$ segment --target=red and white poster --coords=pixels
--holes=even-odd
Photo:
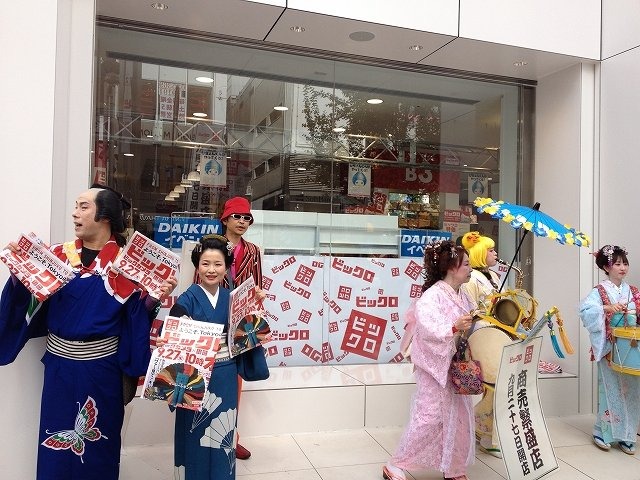
[[[158,103],[159,107],[158,118],[161,120],[173,120],[181,122],[185,122],[186,118],[186,91],[184,85],[165,81],[158,82]]]
[[[72,268],[54,255],[42,241],[34,233],[21,235],[17,242],[22,252],[18,254],[14,253],[7,249],[0,252],[0,260],[6,264],[12,274],[33,294],[38,301],[43,301],[54,293],[75,277]]]
[[[264,304],[271,327],[273,341],[265,346],[270,366],[287,365],[383,363],[402,361],[399,347],[404,329],[404,314],[411,300],[422,293],[422,264],[411,259],[381,259],[346,257],[272,255],[263,257],[263,287],[267,295]]]
[[[144,380],[141,398],[167,401],[171,406],[200,411],[204,401],[223,331],[223,325],[189,319],[168,316],[164,322],[161,346],[153,350],[150,363]]]
[[[113,263],[113,270],[138,283],[154,296],[159,298],[159,290],[164,281],[172,276],[177,278],[180,264],[180,256],[136,231]]]
[[[251,275],[246,281],[232,291],[230,295],[230,304],[228,338],[227,344],[230,346],[230,353],[232,357],[251,349],[261,344],[270,333],[270,327],[262,312],[262,305],[256,293],[254,280]]]

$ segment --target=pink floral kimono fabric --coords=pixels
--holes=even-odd
[[[457,294],[446,282],[440,281],[424,292],[415,305],[415,326],[411,349],[411,359],[414,364],[417,389],[412,400],[410,419],[391,462],[395,466],[405,469],[435,469],[454,477],[464,474],[467,466],[473,463],[475,458],[475,446],[473,404],[472,397],[454,394],[449,374],[449,366],[455,350],[452,326],[457,318],[470,312],[475,306],[464,293]]]

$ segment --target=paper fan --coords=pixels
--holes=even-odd
[[[265,318],[260,315],[256,312],[246,315],[238,324],[234,336],[234,355],[241,352],[254,347],[262,342],[271,331],[268,323]]]
[[[152,386],[155,398],[165,400],[173,406],[181,407],[192,408],[194,404],[199,405],[203,398],[206,390],[205,382],[202,376],[194,366],[183,363],[176,363],[167,366],[158,373],[155,378]]]

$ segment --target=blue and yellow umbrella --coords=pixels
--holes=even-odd
[[[551,238],[561,244],[581,246],[588,247],[591,242],[589,236],[583,232],[576,230],[568,225],[564,225],[545,213],[539,210],[540,204],[536,203],[533,207],[528,207],[496,200],[489,198],[477,197],[474,201],[474,205],[480,213],[490,214],[494,218],[499,219],[511,225],[514,229],[518,229],[522,228],[533,233],[538,236]]]

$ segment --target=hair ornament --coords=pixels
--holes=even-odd
[[[472,231],[465,234],[462,239],[462,243],[464,248],[468,250],[479,242],[481,237],[480,233],[477,231]]]
[[[202,237],[200,241],[201,243],[205,240],[211,239],[215,239],[225,243],[228,253],[231,254],[236,246],[230,242],[227,237],[217,234],[207,234]]]
[[[615,252],[620,253],[626,256],[628,255],[626,248],[615,245],[605,245],[600,251],[603,255],[607,257],[609,267],[613,264],[613,258]],[[597,252],[596,255],[597,257]]]

